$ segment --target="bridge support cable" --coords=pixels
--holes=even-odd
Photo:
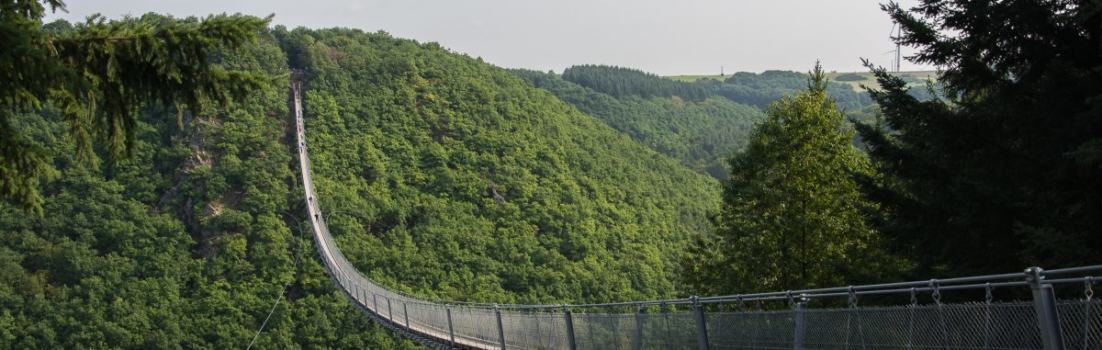
[[[325,223],[312,177],[305,133],[302,100],[304,73],[296,70],[291,77],[299,165],[309,223],[322,265],[339,291],[368,317],[387,328],[431,347],[474,349],[567,349],[696,348],[701,350],[739,348],[811,349],[836,347],[841,338],[852,344],[874,344],[878,348],[1002,348],[1054,350],[1073,349],[1102,349],[1102,301],[1094,298],[1092,286],[1102,272],[1102,264],[1050,270],[1031,268],[1023,272],[931,280],[706,297],[577,305],[543,305],[495,304],[423,300],[388,289],[363,276],[343,255]],[[759,306],[754,310],[741,307],[745,301]],[[661,307],[661,312],[647,313],[646,308]],[[1082,295],[1068,293],[1084,285]],[[400,316],[395,319],[394,308],[401,304]],[[1031,300],[1014,299],[1020,295],[1032,295]],[[977,301],[975,295],[985,295],[984,302]],[[909,295],[911,303],[898,303]],[[942,295],[951,295],[943,304]],[[1007,296],[996,301],[993,295]]]

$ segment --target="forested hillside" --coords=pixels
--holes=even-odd
[[[287,134],[287,60],[273,36],[264,34],[261,41],[238,52],[223,52],[222,67],[266,75],[272,78],[239,104],[185,114],[178,126],[175,112],[151,105],[139,115],[133,155],[117,162],[104,161],[92,167],[77,159],[74,142],[67,136],[69,126],[57,108],[47,106],[41,113],[16,115],[13,126],[49,154],[57,174],[42,186],[42,216],[0,201],[0,349],[62,349],[97,348],[160,349],[188,348],[243,349],[250,342],[285,285],[289,288],[254,346],[269,349],[324,348],[412,348],[413,343],[384,332],[348,304],[333,287],[315,257],[313,244],[301,223],[301,189],[295,185],[291,150],[281,141]],[[150,16],[147,23],[172,21],[158,16]]]
[[[635,69],[622,67],[601,65],[578,65],[567,68],[563,71],[562,78],[567,81],[607,94],[617,97],[636,96],[644,98],[657,97],[672,97],[676,96],[683,99],[698,101],[706,98],[711,95],[708,90],[698,85],[667,79]]]
[[[702,80],[697,83],[707,86],[715,93],[737,102],[765,108],[771,103],[783,97],[799,93],[807,88],[809,76],[804,72],[782,71],[766,71],[758,74],[746,72],[735,73],[722,82],[711,80]],[[836,101],[837,107],[846,114],[847,119],[862,122],[873,123],[879,111],[876,103],[861,85],[874,89],[879,86],[874,79],[870,81],[868,75],[841,74],[827,84],[827,94]],[[919,78],[909,73],[890,73],[894,76],[898,76],[907,83],[909,95],[923,101],[934,99],[942,88],[940,83]],[[865,80],[853,82],[854,76]],[[926,86],[929,82],[933,86]]]
[[[677,265],[689,238],[710,228],[707,217],[719,200],[719,183],[641,145],[504,70],[431,44],[350,30],[297,30],[284,36],[293,64],[313,72],[307,85],[306,122],[321,205],[329,214],[329,224],[346,255],[363,271],[384,284],[425,297],[500,302],[571,302],[646,299],[678,294]]]
[[[713,81],[700,81],[701,84],[710,85],[716,93],[737,102],[744,103],[764,108],[784,96],[796,94],[808,88],[808,75],[805,73],[789,71],[766,71],[759,74],[744,72],[740,72],[733,74],[721,84]],[[827,85],[827,94],[835,100],[839,108],[847,110],[858,110],[872,103],[871,98],[862,91],[856,91],[847,84],[830,81]]]
[[[1027,266],[1054,268],[1098,265],[1102,239],[1102,93],[1102,2],[921,0],[916,8],[880,5],[900,28],[895,44],[914,48],[913,63],[939,68],[936,85],[870,66],[877,87],[867,93],[853,88],[870,79],[857,73],[830,77],[817,63],[809,75],[785,71],[735,74],[728,78],[679,81],[628,68],[584,64],[555,73],[503,69],[439,46],[360,30],[269,27],[271,18],[226,14],[182,19],[153,14],[110,21],[95,14],[82,23],[42,22],[67,8],[62,0],[0,0],[0,349],[415,349],[419,345],[372,322],[337,290],[319,260],[305,217],[288,107],[290,71],[305,78],[305,122],[319,204],[342,251],[358,269],[382,285],[425,299],[495,303],[572,304],[772,291],[1020,271]],[[1028,280],[1036,292],[1059,280],[1075,285],[1035,294],[1035,301],[1059,301],[1059,312],[1011,320],[1008,327],[1047,329],[1039,339],[1058,348],[1060,334],[1090,333],[1078,319],[1067,333],[1066,306],[1091,306],[1092,277],[1046,279],[1033,269]],[[793,326],[780,318],[721,323],[736,312],[793,307],[793,297],[769,305],[759,302],[677,306],[707,313],[678,324],[703,327],[723,344],[746,328],[756,334]],[[955,291],[945,302],[967,302],[966,286],[932,283],[901,310],[944,309],[939,290]],[[863,304],[881,310],[888,290],[872,287],[848,294],[845,339],[868,337],[848,320]],[[1001,277],[988,285],[987,302],[1022,300]],[[586,317],[590,342],[627,329],[612,315],[595,335]],[[820,292],[811,307],[841,307],[846,293]],[[628,321],[636,310],[586,306],[573,309],[623,311]],[[497,322],[523,323],[498,313]]]
[[[701,79],[691,82],[665,78],[634,69],[600,65],[580,65],[565,69],[562,75],[519,69],[512,72],[529,80],[533,85],[546,90],[585,113],[600,119],[610,126],[629,135],[637,141],[673,158],[680,160],[684,165],[722,180],[728,176],[727,157],[744,148],[754,125],[764,119],[763,109],[783,97],[798,94],[807,89],[809,76],[805,73],[786,71],[767,71],[759,74],[743,72],[735,73],[725,80]],[[826,85],[827,94],[836,101],[837,108],[844,112],[848,119],[873,123],[877,112],[876,106],[866,92],[856,90],[849,84],[830,80]],[[925,89],[915,87],[910,93],[924,99],[929,96]]]
[[[757,108],[733,102],[718,96],[701,94],[708,93],[701,86],[674,81],[628,69],[596,66],[579,66],[568,69],[562,78],[556,74],[524,70],[512,70],[514,74],[524,77],[534,85],[551,93],[585,113],[600,119],[610,126],[629,135],[638,142],[680,161],[686,166],[721,179],[727,177],[726,158],[746,144],[747,137],[754,124],[765,118]],[[691,95],[682,96],[686,91]],[[627,91],[646,91],[633,93]],[[620,87],[613,90],[610,86]]]
[[[505,71],[438,46],[349,30],[293,31],[277,28],[240,52],[220,53],[221,67],[269,76],[260,89],[239,103],[185,113],[177,125],[175,112],[154,104],[142,109],[131,157],[89,165],[77,160],[65,120],[55,107],[16,117],[13,126],[54,158],[55,178],[42,187],[42,217],[7,203],[0,204],[0,326],[0,348],[72,348],[82,346],[130,348],[240,348],[248,344],[285,285],[287,292],[255,344],[263,348],[390,348],[414,345],[383,331],[340,298],[315,260],[315,249],[302,223],[300,198],[287,141],[288,64],[310,69],[306,106],[318,186],[333,229],[347,255],[365,271],[388,286],[427,297],[498,302],[585,302],[669,297],[679,294],[678,270],[688,238],[711,229],[707,217],[718,204],[719,183],[641,145]],[[154,16],[149,21],[176,21]]]

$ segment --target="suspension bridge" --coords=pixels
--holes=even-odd
[[[339,290],[369,318],[428,347],[474,349],[963,349],[1102,349],[1102,302],[1094,298],[1093,286],[1102,265],[1046,270],[1034,266],[1017,273],[737,295],[579,305],[504,305],[424,300],[390,290],[366,278],[344,257],[327,228],[313,183],[303,121],[303,71],[292,73],[293,108],[301,178],[313,237],[325,268]]]

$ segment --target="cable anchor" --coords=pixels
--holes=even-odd
[[[992,292],[993,288],[992,289],[991,283],[986,283],[985,288],[985,303],[987,304],[991,304],[993,300],[993,296]]]
[[[939,286],[939,282],[935,279],[930,279],[929,285],[932,290],[932,294],[931,295],[936,304],[941,304],[941,295]]]
[[[1093,299],[1094,292],[1093,289],[1093,277],[1089,276],[1084,277],[1084,292],[1085,300],[1089,302]]]

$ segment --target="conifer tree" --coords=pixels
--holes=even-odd
[[[16,114],[38,113],[45,108],[55,108],[65,117],[81,158],[93,164],[95,160],[93,144],[102,145],[112,160],[127,156],[133,144],[138,108],[153,103],[179,110],[196,109],[212,102],[223,103],[246,94],[262,84],[262,76],[224,70],[217,65],[217,51],[238,47],[255,39],[270,20],[242,15],[217,15],[199,19],[176,20],[154,15],[110,21],[96,15],[75,26],[44,26],[42,20],[48,11],[63,11],[65,4],[59,0],[0,0],[0,196],[28,209],[39,209],[42,200],[38,192],[39,179],[51,173],[50,156],[32,140],[28,139],[13,121]]]
[[[898,252],[916,259],[922,275],[942,273],[965,274],[1013,271],[1035,265],[1050,267],[1097,264],[1102,239],[1102,93],[1102,2],[1077,0],[1017,1],[926,1],[909,10],[892,3],[883,8],[905,29],[899,43],[918,49],[912,61],[944,68],[939,79],[947,92],[942,98],[922,102],[908,95],[904,81],[876,69],[882,90],[871,92],[883,112],[886,129],[861,125],[858,129],[869,148],[871,160],[883,177],[869,184],[867,191],[883,210],[881,230]]]
[[[767,119],[756,127],[746,149],[730,159],[731,173],[726,185],[722,210],[716,219],[717,233],[696,243],[697,259],[688,263],[688,277],[699,288],[712,293],[739,293],[751,291],[821,287],[868,279],[872,274],[896,269],[879,249],[878,234],[865,220],[868,211],[876,208],[859,193],[854,173],[868,173],[871,169],[867,160],[852,144],[854,132],[826,92],[826,78],[818,63],[809,80],[808,90],[795,96],[787,96],[769,105]]]

